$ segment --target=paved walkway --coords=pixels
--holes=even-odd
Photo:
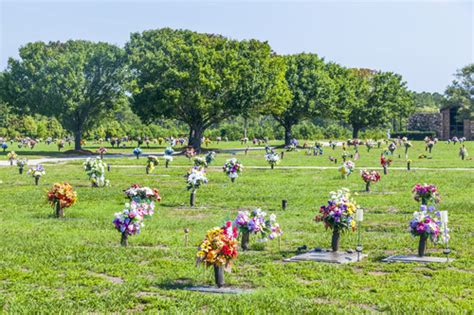
[[[72,157],[50,158],[28,159],[28,165],[33,165],[45,163],[60,163],[78,160],[85,160],[88,156],[70,156]],[[277,165],[274,170],[283,169],[313,169],[318,170],[333,169],[337,169],[341,166],[293,166]],[[413,167],[410,170],[431,171],[474,171],[474,168],[435,168]],[[107,158],[125,158],[123,157],[133,158],[133,154],[116,154],[114,155],[107,155]],[[137,165],[113,165],[114,168],[142,168],[145,166]],[[269,166],[251,166],[245,165],[244,168],[249,169],[270,169]],[[0,166],[10,166],[10,162],[7,160],[0,160]],[[192,165],[173,165],[169,168],[188,168]],[[390,167],[389,170],[406,170],[406,167]],[[148,154],[143,154],[142,157],[150,155],[160,156],[164,153],[150,153]],[[381,167],[364,166],[367,168],[380,170],[384,169]],[[221,166],[210,166],[211,169],[221,169]],[[236,150],[228,150],[232,152]],[[360,169],[365,167],[361,167]]]

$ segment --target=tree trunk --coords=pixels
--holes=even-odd
[[[248,118],[246,117],[244,117],[244,138],[247,138],[248,120]]]
[[[353,130],[352,135],[353,139],[357,139],[358,137],[358,135],[360,128],[356,126],[353,126]]]
[[[74,135],[75,137],[75,150],[80,150],[82,149],[81,145],[82,131],[80,130],[76,130]]]
[[[191,127],[189,140],[188,145],[192,146],[198,155],[200,153],[201,149],[201,140],[204,130],[201,126],[197,127]]]
[[[285,145],[290,145],[291,140],[292,136],[292,125],[287,125],[283,128],[285,128]]]

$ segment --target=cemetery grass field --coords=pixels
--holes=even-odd
[[[196,313],[437,313],[474,313],[473,285],[474,281],[474,160],[461,160],[458,156],[459,145],[439,143],[433,148],[432,159],[418,159],[419,154],[425,153],[423,142],[414,142],[408,156],[412,159],[412,171],[406,171],[403,148],[395,150],[393,166],[380,182],[373,184],[371,194],[363,192],[365,186],[358,171],[365,167],[380,169],[379,160],[381,149],[373,148],[369,154],[364,146],[360,146],[361,159],[356,162],[356,171],[344,181],[336,169],[342,162],[340,146],[335,150],[325,147],[324,156],[306,156],[304,150],[286,152],[283,160],[272,171],[263,158],[264,151],[220,153],[207,172],[209,182],[197,191],[195,208],[190,208],[184,175],[191,162],[183,156],[177,156],[168,169],[164,168],[164,161],[149,175],[145,174],[145,157],[105,158],[112,168],[107,174],[111,187],[92,188],[82,168],[83,159],[63,163],[44,163],[46,174],[35,187],[33,177],[18,174],[17,166],[0,167],[0,219],[2,223],[0,270],[0,309],[8,313],[137,312]],[[226,284],[251,291],[240,295],[215,295],[187,291],[182,288],[194,285],[213,285],[213,270],[195,266],[196,249],[207,230],[235,217],[238,209],[252,209],[256,207],[275,214],[284,231],[280,246],[277,240],[260,244],[253,237],[250,252],[240,252],[231,273],[225,273]],[[349,188],[357,202],[366,210],[362,227],[364,252],[369,254],[368,259],[354,264],[336,265],[312,262],[284,263],[282,259],[294,256],[298,246],[330,248],[331,233],[313,219],[322,204],[326,203],[330,191],[343,187]],[[381,259],[394,254],[416,254],[418,241],[407,232],[409,221],[419,205],[413,200],[411,190],[416,183],[432,183],[439,187],[442,199],[439,209],[449,211],[452,257],[456,260],[449,264],[384,264]],[[120,235],[111,224],[115,212],[121,211],[126,200],[122,190],[135,183],[158,188],[162,197],[154,216],[146,221],[140,235],[130,237],[127,249],[120,246]],[[52,183],[68,181],[78,193],[78,203],[65,211],[65,219],[55,219],[45,196]],[[11,147],[20,157],[63,156],[54,145],[40,144],[34,150]],[[230,157],[237,157],[244,164],[244,170],[234,184],[222,173],[221,165]],[[356,232],[342,235],[341,249],[356,248]],[[217,149],[243,148],[240,142],[222,143],[208,146]],[[427,245],[429,255],[442,256],[442,246]],[[108,150],[113,153],[131,153],[134,146],[130,144],[129,148]],[[148,149],[144,145],[143,152],[162,152],[164,146]],[[185,246],[184,228],[190,228],[189,245]],[[288,199],[288,209],[281,210],[281,199]],[[469,154],[474,154],[474,142],[466,144]],[[328,160],[329,154],[339,159],[338,165]],[[84,146],[94,151],[99,145]],[[5,161],[6,151],[0,158]],[[317,169],[310,166],[331,168]]]

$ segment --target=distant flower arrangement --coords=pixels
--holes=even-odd
[[[99,157],[94,158],[96,159],[87,158],[83,165],[85,171],[90,180],[93,187],[104,187],[110,185],[109,180],[106,180],[105,175],[105,171],[107,164]]]
[[[274,166],[278,164],[280,160],[280,155],[274,152],[270,152],[265,155],[266,162],[267,161],[273,170]]]
[[[186,176],[187,180],[187,189],[189,190],[193,190],[198,188],[203,184],[207,184],[208,180],[206,176],[206,173],[204,169],[199,167],[192,167],[188,172]]]
[[[142,150],[138,147],[137,147],[133,150],[133,154],[136,156],[137,160],[142,153]]]
[[[243,170],[243,166],[240,161],[235,158],[234,158],[227,160],[223,167],[223,170],[232,181],[235,181],[235,177],[236,179],[242,171]]]
[[[275,239],[283,234],[283,232],[279,225],[276,221],[276,215],[272,214],[271,213],[268,217],[266,212],[262,211],[259,207],[251,212],[247,211],[239,211],[235,220],[234,219],[234,224],[239,230],[242,233],[260,234],[261,240],[265,240],[267,237],[271,240]]]
[[[420,200],[424,206],[425,205],[430,201],[434,203],[439,203],[441,198],[440,197],[438,190],[436,186],[432,184],[417,184],[413,187],[412,191],[414,194],[414,199],[419,202]]]
[[[347,178],[353,171],[355,168],[355,163],[349,160],[345,162],[344,162],[340,168],[339,167],[339,172],[340,172],[343,178]]]
[[[207,163],[205,158],[203,157],[196,156],[198,157],[194,157],[194,165],[197,167],[207,167],[208,165],[208,163]]]
[[[377,171],[373,170],[367,170],[365,169],[360,171],[360,173],[363,180],[366,184],[366,191],[369,192],[370,192],[370,187],[371,183],[375,183],[379,181],[381,178],[380,174]]]
[[[155,168],[155,167],[159,165],[159,161],[157,157],[155,156],[148,156],[146,166],[146,173],[148,174],[153,172]]]
[[[47,192],[47,198],[49,202],[52,207],[56,207],[56,214],[59,218],[63,216],[63,209],[70,207],[77,202],[77,193],[73,189],[71,185],[65,182],[66,183],[55,183],[51,189]]]
[[[209,151],[205,156],[205,160],[207,164],[207,165],[211,165],[212,163],[215,159],[215,152],[213,151]]]

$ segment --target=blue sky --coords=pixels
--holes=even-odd
[[[459,68],[473,61],[474,44],[473,33],[474,6],[472,1],[374,1],[268,1],[172,1],[111,1],[107,0],[63,1],[45,1],[1,0],[0,31],[0,69],[6,68],[8,57],[17,57],[18,48],[28,42],[75,39],[84,39],[110,42],[121,46],[128,40],[130,33],[163,27],[184,28],[201,32],[218,33],[236,39],[254,38],[267,41],[278,54],[289,54],[301,52],[312,52],[348,67],[363,67],[401,73],[411,89],[418,91],[442,92],[453,78],[452,74]]]

